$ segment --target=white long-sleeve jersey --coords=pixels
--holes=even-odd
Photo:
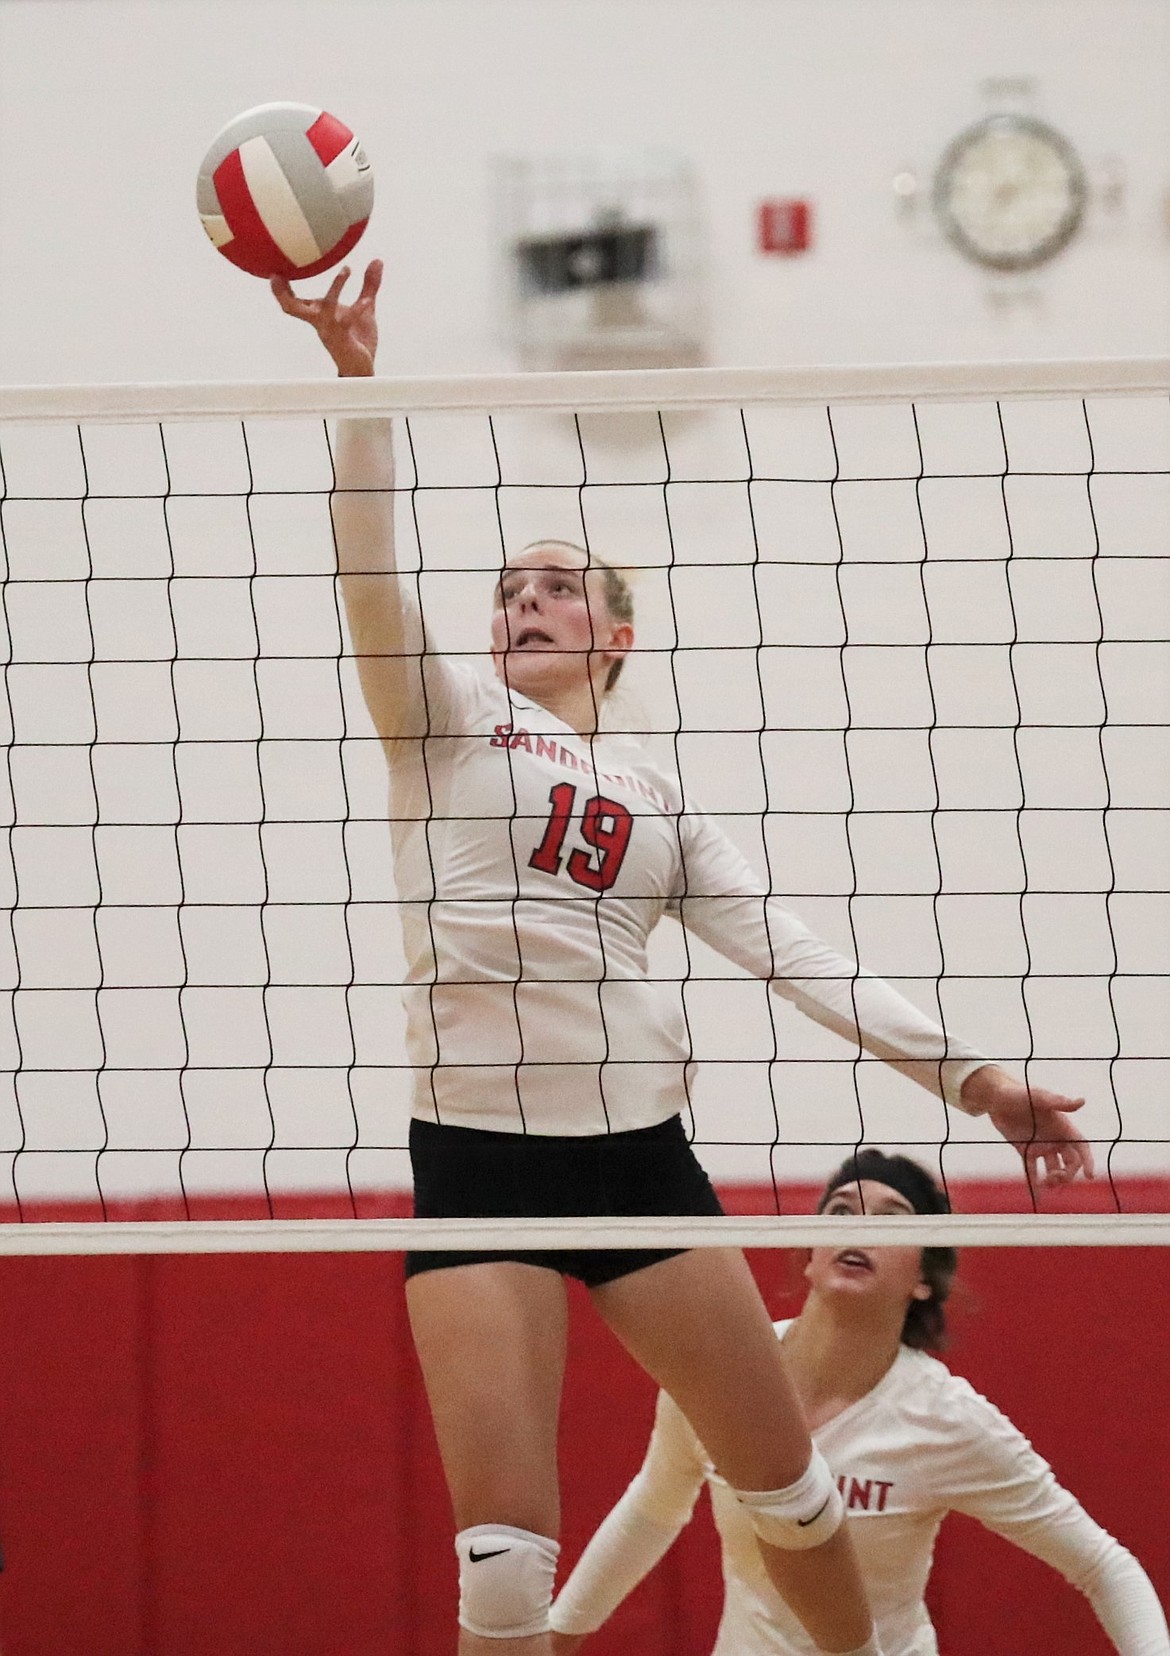
[[[549,712],[463,662],[427,656],[423,680],[425,741],[390,743],[392,833],[408,966],[408,1046],[416,1077],[415,1114],[447,1124],[547,1134],[593,1134],[655,1125],[683,1109],[690,1051],[679,1000],[670,1001],[648,974],[647,938],[668,911],[729,959],[770,984],[805,1013],[957,1105],[963,1080],[986,1060],[882,982],[817,939],[767,890],[714,820],[684,802],[679,782],[657,766],[641,743],[618,735],[581,736]]]
[[[964,1512],[1050,1565],[1086,1595],[1121,1656],[1170,1656],[1168,1626],[1151,1583],[1133,1556],[1093,1521],[1019,1431],[985,1398],[927,1354],[902,1347],[891,1369],[870,1392],[813,1434],[838,1481],[884,1656],[938,1656],[938,1644],[923,1600],[936,1536],[947,1512]],[[553,1627],[567,1633],[593,1632],[662,1556],[688,1520],[700,1490],[707,1483],[722,1550],[725,1602],[713,1656],[813,1656],[816,1648],[773,1588],[762,1563],[749,1520],[673,1401],[661,1393],[644,1464],[581,1558],[554,1605]],[[789,1323],[776,1324],[781,1339]]]

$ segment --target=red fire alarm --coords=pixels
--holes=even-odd
[[[779,198],[760,202],[757,216],[758,246],[759,252],[792,255],[808,251],[812,244],[812,204],[806,199]]]

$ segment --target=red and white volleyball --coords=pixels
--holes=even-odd
[[[344,259],[363,233],[373,205],[373,172],[361,143],[344,123],[327,112],[301,104],[273,103],[252,108],[229,123],[216,138],[199,169],[196,200],[203,225],[212,243],[228,260],[255,276],[310,277]]]

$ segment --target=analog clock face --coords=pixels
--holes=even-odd
[[[1046,262],[1069,243],[1083,220],[1088,188],[1082,163],[1070,143],[1052,127],[1031,117],[1002,114],[985,119],[960,134],[947,149],[936,172],[933,188],[933,207],[948,238],[963,253],[983,266],[1004,271],[1025,271]]]

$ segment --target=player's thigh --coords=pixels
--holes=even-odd
[[[592,1290],[595,1307],[632,1355],[682,1409],[722,1475],[738,1488],[781,1488],[803,1475],[812,1446],[772,1323],[741,1251],[703,1248],[679,1255]]]
[[[553,1271],[509,1261],[495,1261],[422,1272],[409,1278],[406,1289],[409,1316],[458,1528],[500,1521],[555,1536],[559,1521],[556,1458],[557,1424],[565,1357],[567,1302],[563,1279]]]

